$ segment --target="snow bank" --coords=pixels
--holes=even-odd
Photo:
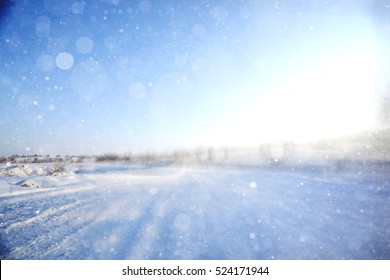
[[[22,187],[24,187],[31,188],[29,187],[36,188],[40,188],[40,186],[36,181],[29,179],[25,179],[27,180],[23,180],[16,183],[16,185],[18,185]]]
[[[69,172],[65,170],[65,168],[60,167],[56,166],[50,167],[43,167],[36,165],[22,164],[24,165],[11,165],[4,168],[0,169],[0,176],[26,177],[29,176],[51,176],[51,175],[55,176],[71,174],[73,172]]]

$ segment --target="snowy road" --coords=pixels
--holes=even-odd
[[[234,168],[212,166],[203,168],[163,167],[139,169],[115,169],[104,172],[82,172],[68,176],[33,176],[34,180],[42,186],[38,189],[22,188],[15,183],[21,178],[0,176],[0,225],[1,259],[390,259],[390,184],[385,172],[350,172],[327,172],[309,169],[292,170],[286,169]]]

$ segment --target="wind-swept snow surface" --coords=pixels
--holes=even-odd
[[[20,181],[27,178],[0,176],[0,240],[1,244],[0,253],[2,259],[390,259],[390,191],[388,166],[379,164],[372,168],[335,169],[324,167],[290,168],[230,167],[217,166],[197,167],[179,167],[171,166],[147,168],[136,168],[124,165],[117,168],[91,167],[66,176],[32,176],[33,180],[41,188],[21,188]]]

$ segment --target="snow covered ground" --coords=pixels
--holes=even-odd
[[[40,164],[26,166],[33,172],[10,174],[8,166],[1,169],[0,183],[0,259],[390,259],[390,178],[389,165],[377,163],[369,165],[341,166],[272,167],[207,165],[190,167],[171,165],[150,167],[115,163],[92,163],[81,165],[67,165],[68,173],[51,175],[39,170],[48,170]]]

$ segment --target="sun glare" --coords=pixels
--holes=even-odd
[[[353,134],[366,130],[374,125],[376,120],[375,95],[375,80],[376,62],[375,55],[369,52],[357,52],[341,56],[332,61],[323,63],[295,75],[287,81],[280,81],[281,85],[269,93],[260,95],[258,100],[250,105],[243,111],[233,115],[221,126],[215,132],[210,139],[213,145],[232,145],[236,146],[255,145],[265,142],[294,141],[299,142],[305,142]]]

